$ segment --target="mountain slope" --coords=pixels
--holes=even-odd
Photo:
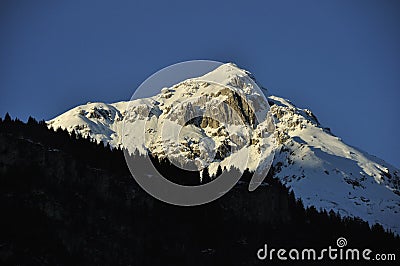
[[[346,144],[320,125],[313,114],[308,110],[303,110],[296,107],[288,101],[271,95],[270,100],[276,103],[270,108],[278,120],[276,124],[280,145],[280,149],[275,155],[274,164],[277,170],[276,175],[285,185],[292,188],[298,197],[300,197],[307,206],[313,205],[319,208],[336,210],[343,216],[357,216],[371,223],[378,222],[399,233],[400,204],[399,189],[399,170],[379,159]]]
[[[238,95],[257,106],[257,92],[253,90],[255,81],[249,72],[237,68],[231,64],[226,64],[204,76],[184,81],[169,88],[164,88],[161,93],[153,97],[111,104],[99,103],[90,103],[79,106],[49,121],[48,125],[55,129],[59,127],[92,137],[99,141],[107,142],[114,147],[122,145],[124,131],[123,126],[126,121],[131,122],[138,131],[130,132],[130,140],[142,153],[147,149],[161,157],[166,151],[161,147],[169,147],[168,154],[175,154],[178,162],[190,157],[198,158],[200,166],[209,166],[212,173],[216,171],[216,165],[229,166],[224,160],[234,165],[240,160],[231,160],[247,147],[243,145],[248,139],[252,140],[250,156],[257,156],[257,150],[269,148],[262,145],[265,136],[260,137],[258,133],[268,131],[268,124],[262,121],[258,131],[254,117],[258,116],[264,117],[269,107],[263,106],[254,109],[260,114],[252,113],[249,108],[245,108]],[[298,108],[283,98],[269,95],[268,99],[276,127],[274,134],[277,144],[273,165],[275,170],[275,176],[294,191],[296,196],[302,199],[306,206],[314,206],[328,210],[332,209],[345,216],[357,216],[371,223],[380,222],[384,227],[400,233],[400,223],[399,170],[383,161],[344,143],[327,129],[321,126],[310,110]],[[178,139],[179,143],[168,138],[160,138],[164,123],[179,122],[179,117],[185,117],[187,121],[196,116],[192,103],[213,105],[213,100],[228,102],[233,108],[238,107],[238,114],[245,123],[229,129],[230,134],[226,134],[223,127],[211,119],[199,121],[200,128],[188,124],[186,135],[190,135],[190,139]],[[217,113],[220,120],[232,119],[233,113],[220,108]],[[214,145],[212,150],[202,149],[202,139],[210,140]],[[218,88],[203,81],[211,79],[221,84]],[[216,163],[206,160],[210,157],[214,158],[218,152],[221,159]],[[256,131],[249,133],[248,128],[255,125]],[[224,92],[224,85],[229,86],[232,90]],[[233,146],[238,148],[230,152],[227,148]],[[246,164],[249,169],[254,170],[254,165]],[[168,113],[174,107],[175,112]],[[182,150],[182,145],[189,149]],[[261,161],[266,158],[256,158]],[[143,128],[149,130],[144,133]]]

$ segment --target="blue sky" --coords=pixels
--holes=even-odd
[[[298,106],[310,108],[324,125],[347,142],[400,167],[399,115],[400,85],[400,3],[395,1],[172,1],[0,1],[0,113],[2,117],[7,112],[24,120],[30,115],[40,119],[49,119],[79,104],[96,101],[112,102],[129,99],[134,89],[149,76],[165,66],[186,60],[205,59],[227,62],[231,61],[251,71],[262,84],[273,94],[289,98]]]

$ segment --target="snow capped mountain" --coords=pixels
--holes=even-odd
[[[321,125],[311,111],[297,107],[287,100],[274,96],[268,96],[269,107],[263,101],[254,79],[250,73],[231,64],[225,64],[201,77],[186,80],[167,88],[163,88],[160,93],[152,97],[110,104],[100,103],[89,103],[74,108],[47,122],[50,127],[67,129],[109,144],[115,148],[129,142],[142,153],[148,150],[160,157],[167,156],[181,163],[194,158],[198,169],[208,166],[211,174],[215,172],[218,166],[241,165],[241,170],[248,168],[255,171],[258,162],[262,165],[269,162],[265,154],[270,154],[269,150],[275,147],[275,156],[273,162],[276,177],[295,192],[296,197],[301,198],[305,205],[339,212],[342,216],[356,216],[371,223],[378,223],[400,234],[400,209],[399,170],[383,161],[346,144]],[[270,109],[275,123],[275,129],[266,115]],[[272,136],[276,141],[275,145],[270,145]],[[129,129],[123,128],[126,123],[130,125]],[[239,163],[246,159],[246,164]],[[245,151],[248,157],[243,156]]]
[[[113,104],[93,103],[78,107],[50,121],[49,125],[55,128],[59,127],[66,128],[70,131],[75,130],[85,136],[89,135],[99,141],[107,141],[113,146],[123,146],[132,152],[136,149],[144,155],[148,150],[160,158],[168,157],[171,161],[187,168],[192,168],[190,164],[194,160],[194,169],[199,170],[208,167],[210,173],[215,174],[219,166],[228,168],[233,165],[243,171],[247,168],[254,171],[261,164],[259,168],[267,170],[272,161],[271,152],[274,148],[274,142],[272,118],[267,116],[269,105],[263,93],[248,73],[232,64],[226,64],[200,77],[185,80],[169,88],[163,88],[160,93],[152,97]]]

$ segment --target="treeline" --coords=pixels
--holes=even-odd
[[[46,146],[61,150],[71,155],[75,158],[89,164],[93,167],[103,168],[125,174],[128,172],[125,161],[123,148],[117,147],[111,148],[109,144],[99,142],[89,137],[83,137],[73,131],[70,134],[66,129],[58,128],[54,128],[50,129],[44,120],[38,121],[30,116],[26,124],[17,118],[13,119],[7,112],[3,121],[0,117],[0,131],[7,134],[11,134],[16,137],[28,139]],[[210,175],[207,168],[202,172],[201,178],[199,171],[191,171],[183,169],[170,162],[167,157],[160,159],[156,156],[153,156],[149,153],[150,158],[153,164],[160,173],[171,181],[178,184],[190,186],[204,184],[210,182],[223,172],[220,166],[215,177]],[[131,154],[132,160],[136,160],[138,164],[146,158],[136,150]]]
[[[124,159],[122,149],[118,148],[111,149],[109,144],[100,143],[88,137],[84,137],[74,132],[69,133],[66,129],[59,128],[49,129],[48,126],[44,120],[38,121],[30,116],[26,123],[23,122],[17,118],[12,119],[8,113],[7,113],[3,119],[0,118],[0,131],[4,134],[10,134],[17,138],[21,138],[33,141],[47,147],[60,150],[71,155],[78,160],[87,163],[93,167],[103,168],[122,173],[127,173],[127,168]]]

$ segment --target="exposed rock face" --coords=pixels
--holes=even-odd
[[[254,127],[258,124],[259,121],[257,121],[254,111],[246,99],[237,93],[227,88],[220,90],[216,95],[216,96],[223,95],[223,96],[227,96],[226,100],[224,102],[228,104],[238,115],[241,121],[244,121],[245,123]],[[230,113],[228,112],[228,118],[227,116],[228,121],[235,121],[235,117]],[[221,110],[220,114],[224,114],[228,111],[223,110]]]

